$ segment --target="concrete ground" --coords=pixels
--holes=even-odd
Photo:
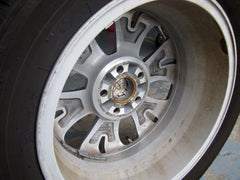
[[[217,157],[209,168],[200,180],[240,180],[240,116],[239,116],[236,124],[229,138]]]

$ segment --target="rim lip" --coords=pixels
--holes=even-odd
[[[155,0],[130,0],[128,1],[120,0],[111,2],[101,9],[86,22],[75,34],[66,46],[57,61],[50,75],[42,95],[37,118],[36,138],[37,154],[41,169],[45,178],[48,179],[64,179],[61,173],[57,163],[54,151],[53,134],[53,121],[55,112],[49,109],[56,109],[59,96],[66,80],[78,56],[83,52],[86,47],[82,46],[79,46],[79,41],[84,42],[88,45],[92,39],[87,37],[96,37],[99,29],[103,29],[109,26],[108,22],[112,22],[117,19],[120,15],[125,13],[130,10],[146,3],[152,2]],[[186,1],[195,4],[204,9],[209,13],[218,25],[224,36],[228,48],[229,64],[228,82],[224,99],[222,106],[215,124],[212,129],[208,137],[205,141],[201,148],[192,159],[173,179],[183,178],[196,164],[206,151],[215,137],[219,130],[226,114],[231,100],[236,79],[237,57],[236,44],[234,34],[229,20],[223,9],[217,2],[212,0],[203,2],[200,0],[184,0]],[[66,64],[66,59],[70,60]],[[107,15],[111,13],[111,16]],[[76,48],[78,52],[76,54]]]
[[[177,179],[185,177],[187,174],[197,163],[199,161],[210,146],[220,129],[228,110],[232,97],[235,85],[236,80],[237,68],[237,51],[235,37],[230,21],[223,9],[217,2],[213,0],[203,3],[199,0],[195,1],[196,0],[185,0],[189,2],[195,3],[206,10],[212,16],[219,27],[222,32],[226,42],[226,44],[228,51],[228,66],[229,64],[228,73],[228,81],[225,95],[223,103],[217,119],[216,122],[207,138],[201,148],[187,165],[172,179]],[[223,20],[225,20],[225,22],[221,22],[221,23],[217,21],[216,16],[213,16],[215,12],[218,16],[222,16]],[[210,9],[211,3],[214,7],[214,9]]]

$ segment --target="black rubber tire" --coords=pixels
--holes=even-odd
[[[7,11],[0,26],[0,125],[0,157],[1,161],[0,168],[0,175],[1,179],[43,179],[37,158],[35,136],[36,117],[41,96],[47,79],[56,60],[63,49],[72,36],[91,15],[110,1],[108,0],[83,0],[79,1],[51,0],[46,1],[36,0],[26,0],[24,1],[16,1]],[[189,174],[185,179],[196,179],[200,177],[214,159],[227,139],[233,127],[239,113],[240,99],[240,66],[238,65],[237,81],[232,101],[223,125],[218,134],[215,140],[207,152],[192,171]],[[240,46],[240,37],[236,35],[240,33],[240,23],[238,20],[240,16],[240,3],[236,0],[221,0],[220,3],[228,14],[234,29],[238,46]],[[4,7],[0,2],[0,10]],[[238,55],[240,55],[240,48],[238,48]]]
[[[4,24],[7,30],[0,34],[0,57],[1,61],[0,68],[0,100],[1,104],[0,115],[0,138],[1,179],[43,179],[38,163],[36,151],[35,136],[36,115],[38,110],[38,106],[44,85],[53,66],[59,54],[63,49],[66,44],[79,27],[93,14],[107,2],[107,0],[100,0],[96,1],[92,0],[73,1],[55,0],[40,1],[38,0],[27,0],[22,2],[22,6],[18,7],[17,11],[11,19],[7,19],[7,24]],[[49,46],[52,49],[49,51]]]

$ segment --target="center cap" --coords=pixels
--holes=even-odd
[[[115,83],[112,88],[112,95],[115,102],[124,104],[125,103],[129,102],[131,99],[132,98],[133,98],[136,91],[136,85],[137,83],[130,77],[123,77],[119,79],[115,82]]]
[[[147,80],[149,76],[147,69],[142,61],[131,57],[123,58],[115,60],[106,65],[101,71],[98,76],[95,82],[93,92],[93,98],[99,101],[93,101],[97,111],[105,118],[112,119],[112,116],[121,116],[121,117],[130,113],[134,110],[141,104],[148,89],[148,82]]]

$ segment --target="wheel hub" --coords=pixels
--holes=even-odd
[[[130,113],[138,107],[141,103],[148,89],[148,82],[147,80],[149,75],[147,69],[143,63],[137,59],[130,57],[126,58],[121,58],[113,61],[106,65],[99,74],[95,82],[93,94],[93,99],[97,98],[98,100],[95,106],[98,112],[105,117],[109,119],[113,116],[121,116],[121,117]]]

